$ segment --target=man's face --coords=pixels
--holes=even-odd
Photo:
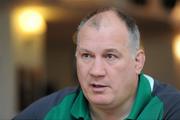
[[[128,44],[128,32],[125,24],[114,15],[110,15],[109,19],[104,21],[105,24],[102,24],[98,29],[94,27],[88,25],[88,23],[83,26],[79,32],[78,37],[78,43],[76,52],[77,66],[77,71],[79,82],[85,96],[92,105],[109,106],[114,106],[123,104],[127,101],[134,98],[136,91],[138,78],[138,74],[136,67],[136,62],[131,53]]]

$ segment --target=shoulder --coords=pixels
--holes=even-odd
[[[156,81],[154,82],[153,95],[158,97],[162,102],[164,107],[163,110],[164,108],[163,118],[166,119],[175,119],[180,118],[180,94],[179,90],[176,89],[170,85],[162,83],[158,82],[160,81]]]
[[[29,106],[18,115],[14,118],[12,119],[15,120],[22,120],[27,119],[32,120],[30,119],[37,120],[42,119],[45,117],[48,112],[49,111],[60,102],[61,102],[61,99],[62,101],[64,97],[70,94],[76,93],[78,90],[78,88],[66,88],[64,89],[51,94],[36,101]]]

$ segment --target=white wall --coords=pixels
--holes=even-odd
[[[9,119],[13,117],[16,111],[16,91],[15,70],[15,66],[13,61],[12,46],[11,34],[10,25],[10,14],[9,10],[1,9],[0,14],[0,119]]]

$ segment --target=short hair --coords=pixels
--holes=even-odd
[[[128,30],[129,36],[129,46],[131,50],[133,55],[135,55],[137,50],[140,48],[140,33],[137,25],[134,19],[131,17],[127,15],[120,10],[116,8],[112,7],[107,7],[105,8],[101,8],[96,10],[88,15],[84,18],[82,20],[79,25],[77,29],[77,31],[74,37],[74,41],[77,45],[78,40],[77,36],[79,31],[86,22],[94,16],[100,13],[101,13],[105,12],[110,11],[114,12],[117,16],[119,18],[124,22]],[[93,24],[96,25],[96,23]]]

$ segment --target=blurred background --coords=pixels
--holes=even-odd
[[[11,118],[34,101],[41,97],[68,86],[76,86],[76,77],[74,65],[75,61],[74,56],[75,46],[72,41],[74,33],[81,19],[91,11],[97,8],[108,6],[114,6],[120,8],[128,14],[135,18],[141,32],[141,38],[144,49],[145,47],[146,59],[146,63],[144,68],[144,72],[164,82],[171,84],[180,89],[180,1],[176,0],[33,0],[29,1],[25,0],[0,0],[0,119],[9,119]]]

